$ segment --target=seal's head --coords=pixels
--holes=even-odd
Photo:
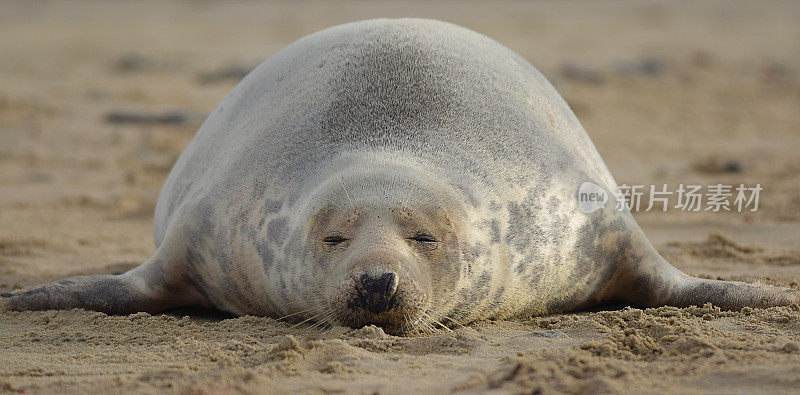
[[[328,323],[356,327],[368,324],[380,325],[389,332],[404,332],[430,325],[442,300],[449,300],[456,287],[461,265],[459,242],[464,216],[458,200],[447,185],[417,172],[402,171],[396,168],[372,168],[331,175],[316,191],[309,210],[310,218],[306,239],[306,258],[302,264],[314,265],[319,293],[326,310],[323,316]]]

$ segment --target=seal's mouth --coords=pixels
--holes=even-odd
[[[408,281],[400,282],[398,276],[393,273],[383,273],[373,276],[363,275],[353,281],[347,281],[330,301],[329,306],[333,313],[334,319],[341,325],[357,328],[369,325],[375,325],[383,328],[386,333],[401,334],[409,332],[424,315],[423,310],[425,298],[412,282]]]
[[[416,307],[407,303],[404,290],[400,290],[387,300],[379,298],[357,291],[352,294],[339,318],[346,325],[355,328],[359,328],[368,325],[374,325],[382,327],[387,333],[394,332],[404,332],[413,327],[415,322],[420,319],[421,313]]]
[[[363,309],[359,310],[348,309],[349,313],[347,319],[347,325],[354,328],[358,328],[369,325],[374,325],[382,327],[385,331],[389,332],[390,327],[394,332],[403,331],[405,327],[410,327],[413,323],[407,313],[404,313],[400,308],[396,308],[376,314]]]

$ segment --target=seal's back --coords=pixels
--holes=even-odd
[[[211,115],[176,164],[163,189],[156,210],[157,242],[172,214],[184,200],[232,189],[230,183],[257,182],[268,186],[306,179],[325,161],[344,152],[362,150],[399,150],[439,168],[451,178],[473,182],[496,182],[505,187],[515,183],[526,189],[540,174],[560,174],[577,182],[591,179],[613,191],[615,183],[577,119],[549,82],[528,62],[509,49],[483,35],[450,23],[421,19],[377,19],[333,27],[305,37],[274,55],[249,74],[225,99]],[[289,193],[283,188],[269,191],[279,194]]]

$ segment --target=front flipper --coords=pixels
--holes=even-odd
[[[126,314],[136,312],[157,312],[181,306],[194,305],[203,305],[204,300],[195,289],[182,275],[182,267],[173,260],[165,260],[157,254],[140,266],[120,275],[100,275],[75,277],[50,283],[36,288],[14,292],[0,293],[0,310],[54,310],[75,308],[105,312],[111,314]]]
[[[130,276],[122,275],[100,275],[75,277],[50,283],[40,287],[17,293],[3,293],[4,299],[0,300],[0,306],[6,310],[55,310],[77,308],[111,313],[122,314],[143,311],[153,311],[158,305],[158,297],[138,287]]]

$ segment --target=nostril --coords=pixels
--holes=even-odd
[[[356,283],[356,288],[363,296],[372,292],[373,284],[372,277],[367,274],[362,274],[358,281]]]
[[[362,274],[357,284],[357,290],[363,295],[375,294],[389,298],[396,292],[398,283],[397,275],[394,273],[385,273],[378,277],[373,277],[368,274]]]
[[[384,297],[389,300],[395,293],[397,289],[398,282],[397,277],[394,273],[384,273],[380,279],[380,287],[383,291]]]
[[[376,314],[389,309],[390,300],[397,291],[398,283],[398,276],[394,273],[384,273],[378,277],[374,277],[367,274],[361,275],[356,285],[356,290],[359,294],[359,302],[363,307],[371,312]]]

